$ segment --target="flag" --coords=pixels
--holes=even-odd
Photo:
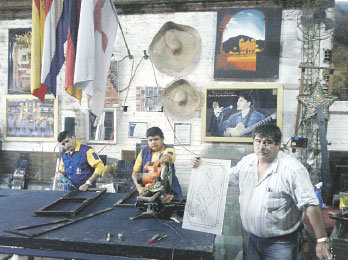
[[[64,53],[64,44],[67,38],[68,22],[69,0],[47,0],[50,4],[46,8],[46,14],[44,36],[44,41],[42,63],[41,79],[41,83],[42,87],[49,89],[54,96],[56,96],[56,79],[63,64],[65,60]]]
[[[41,70],[41,62],[43,47],[44,24],[45,18],[45,7],[44,0],[32,0],[32,32],[31,55],[31,93],[38,98],[43,101],[45,96],[46,90],[48,90],[41,86],[40,80]]]
[[[93,0],[89,1],[82,1],[81,6],[76,55],[74,81],[75,87],[85,91],[89,98],[88,105],[91,112],[97,116],[100,116],[104,107],[105,92],[107,83],[107,76],[110,65],[111,56],[118,26],[117,15],[113,2],[110,0]]]
[[[70,1],[69,6],[69,20],[67,40],[66,56],[65,73],[65,89],[67,93],[77,99],[81,102],[82,96],[82,91],[74,86],[74,80],[75,62],[77,43],[78,30],[79,20],[81,1],[77,0],[78,1]]]

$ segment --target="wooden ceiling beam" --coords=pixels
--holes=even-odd
[[[223,8],[258,6],[281,6],[284,8],[299,8],[304,0],[263,0],[249,1],[227,0],[148,0],[113,0],[113,1],[119,15],[128,14],[159,13],[180,12],[190,12],[194,11],[198,12],[207,11],[214,11]],[[25,19],[31,19],[31,14],[32,0],[0,0],[0,20]]]

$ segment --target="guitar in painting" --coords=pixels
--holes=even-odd
[[[239,136],[237,137],[244,136],[250,133],[257,127],[261,125],[266,124],[277,118],[277,114],[275,113],[273,113],[273,114],[262,120],[252,125],[245,128],[244,124],[241,122],[236,125],[237,126],[232,128],[230,127],[226,128],[224,135],[226,137]]]

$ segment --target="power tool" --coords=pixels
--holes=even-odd
[[[130,218],[133,219],[150,217],[171,218],[175,215],[183,213],[185,205],[182,201],[173,201],[174,195],[171,189],[172,179],[172,168],[169,162],[162,163],[159,161],[152,163],[147,163],[144,168],[149,172],[143,173],[139,173],[137,176],[137,182],[140,184],[145,185],[145,191],[137,197],[135,206],[139,208],[141,212]],[[180,219],[182,217],[176,216]]]

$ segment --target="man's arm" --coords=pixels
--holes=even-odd
[[[306,209],[306,214],[308,215],[310,223],[312,226],[317,240],[325,240],[326,237],[327,239],[327,234],[325,228],[325,224],[322,216],[320,207],[319,206],[309,205]],[[316,247],[316,254],[318,258],[322,260],[326,260],[330,259],[329,247],[329,243],[328,243],[324,241],[322,242],[317,242]]]
[[[139,193],[140,194],[142,194],[144,189],[144,188],[141,184],[137,183],[137,174],[140,172],[133,170],[132,175],[132,179],[135,186]]]
[[[95,170],[91,177],[88,179],[87,179],[85,183],[79,187],[79,190],[84,191],[86,191],[88,188],[90,186],[95,182],[97,178],[101,176],[104,169],[104,165],[102,161],[99,161],[95,166]]]
[[[137,157],[137,158],[134,164],[132,175],[132,179],[135,186],[139,193],[140,194],[142,194],[144,190],[144,188],[141,184],[137,183],[137,174],[140,173],[140,172],[142,168],[142,150],[141,150]]]

